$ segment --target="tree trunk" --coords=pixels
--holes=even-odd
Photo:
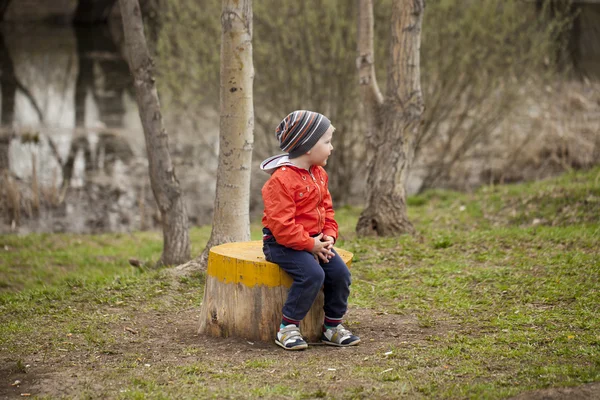
[[[211,248],[209,258],[204,296],[200,313],[200,322],[199,333],[219,337],[233,336],[251,340],[270,342],[275,338],[281,319],[281,312],[293,280],[287,273],[276,264],[266,261],[262,252],[262,241],[228,243]],[[321,289],[309,312],[300,324],[301,333],[311,342],[317,342],[322,334],[324,293]],[[351,252],[336,248],[339,255],[350,268],[352,256]]]
[[[359,218],[356,229],[359,236],[388,236],[414,232],[414,228],[407,217],[405,183],[412,159],[414,139],[418,130],[423,107],[423,103],[420,82],[420,37],[424,0],[394,0],[392,8],[392,23],[386,95],[384,100],[379,91],[375,75],[373,53],[373,13],[371,0],[360,0],[358,27],[358,59],[359,83],[369,129],[367,133],[368,159],[368,172],[365,208]]]
[[[210,248],[223,243],[246,241],[250,239],[249,207],[251,162],[253,146],[254,115],[253,110],[253,82],[254,74],[252,50],[252,0],[223,0],[221,18],[222,30],[220,84],[220,143],[213,219],[211,236],[205,249],[195,264],[190,264],[190,268],[205,269]]]
[[[175,174],[168,147],[168,135],[163,125],[158,96],[153,73],[153,62],[150,57],[146,43],[138,0],[119,0],[121,9],[129,66],[133,76],[137,102],[144,132],[149,166],[150,181],[154,196],[162,217],[163,238],[164,248],[159,264],[174,265],[181,264],[190,259],[190,244],[188,228],[188,219],[181,188]]]

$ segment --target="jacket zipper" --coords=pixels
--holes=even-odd
[[[317,187],[319,194],[319,202],[316,209],[317,209],[318,217],[319,218],[318,225],[319,231],[321,231],[323,229],[319,226],[321,226],[321,214],[319,210],[319,206],[321,205],[322,201],[322,193],[320,188],[311,170],[309,168],[309,173],[314,183]]]

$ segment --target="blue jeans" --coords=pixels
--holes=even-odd
[[[277,264],[293,278],[293,283],[290,289],[282,311],[285,317],[300,321],[304,318],[310,309],[322,286],[324,291],[324,311],[326,316],[333,319],[341,319],[347,311],[347,301],[349,294],[349,287],[351,283],[351,275],[348,268],[340,256],[333,250],[335,255],[328,263],[318,262],[310,252],[294,250],[279,244],[272,237],[263,241],[263,251],[267,260]],[[266,228],[262,231],[271,235]]]

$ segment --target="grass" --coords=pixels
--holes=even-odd
[[[128,259],[135,258],[147,265],[151,265],[159,259],[162,247],[162,234],[158,232],[140,232],[133,234],[120,233],[95,235],[45,234],[15,235],[0,235],[0,250],[2,257],[0,264],[0,292],[9,292],[27,290],[37,290],[59,286],[63,284],[77,285],[78,282],[88,282],[103,281],[116,275],[132,276],[135,271],[129,266]],[[207,241],[210,233],[209,227],[191,229],[192,251],[196,253],[202,250],[198,245]]]
[[[582,385],[600,380],[600,168],[585,172],[575,172],[553,179],[526,184],[486,187],[469,194],[435,190],[408,199],[409,215],[417,230],[417,235],[388,238],[356,238],[353,231],[360,209],[342,208],[336,213],[343,233],[338,245],[354,253],[351,307],[382,321],[382,329],[398,335],[381,340],[369,331],[365,318],[348,319],[349,326],[363,334],[364,343],[355,352],[345,351],[345,356],[332,358],[330,352],[303,352],[292,356],[267,346],[253,353],[213,348],[194,340],[158,351],[160,362],[144,342],[153,340],[152,324],[141,324],[140,315],[163,320],[167,326],[176,322],[179,314],[198,308],[202,298],[203,276],[193,276],[171,282],[162,270],[139,271],[127,265],[130,256],[150,263],[160,256],[161,236],[152,232],[90,236],[72,235],[0,236],[0,352],[12,375],[26,373],[28,363],[55,363],[71,373],[63,357],[78,354],[71,362],[84,370],[95,371],[72,397],[147,398],[378,398],[504,398],[533,389]],[[194,255],[200,253],[211,231],[208,227],[192,229]],[[252,224],[253,240],[260,237],[259,224]],[[62,392],[48,390],[49,398],[60,397]],[[137,333],[123,332],[123,325]]]

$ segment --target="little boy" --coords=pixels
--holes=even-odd
[[[301,350],[308,347],[299,330],[299,323],[306,315],[323,285],[324,291],[324,307],[325,317],[321,341],[328,345],[341,346],[357,345],[361,340],[341,325],[342,318],[346,312],[351,276],[347,267],[333,247],[338,235],[338,226],[334,218],[331,195],[328,190],[328,176],[324,169],[333,148],[331,144],[334,128],[324,115],[312,111],[299,110],[291,113],[279,125],[276,134],[281,149],[287,153],[271,157],[261,163],[261,169],[272,175],[262,188],[264,205],[263,226],[263,251],[267,260],[276,263],[294,279],[284,306],[282,320],[275,342],[286,350]]]

